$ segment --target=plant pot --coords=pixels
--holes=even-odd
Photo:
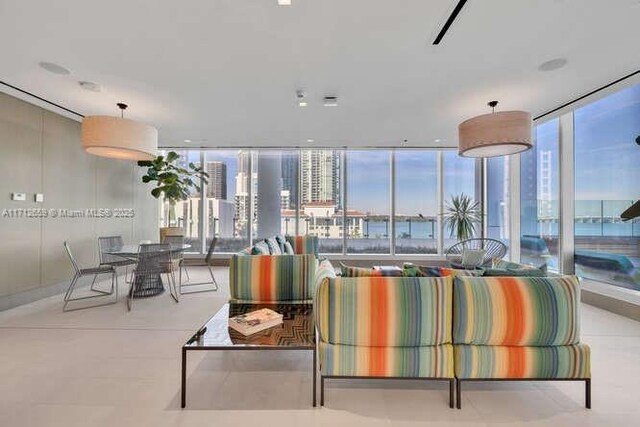
[[[160,240],[161,244],[163,242],[165,237],[168,236],[185,236],[185,229],[182,227],[161,227],[159,230],[160,236]]]

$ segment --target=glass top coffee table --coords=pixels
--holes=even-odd
[[[186,385],[187,351],[239,350],[300,350],[313,352],[313,360],[312,371],[313,379],[312,402],[316,407],[316,339],[312,304],[289,304],[285,303],[267,304],[227,303],[201,328],[182,346],[181,401],[181,407],[186,408]],[[257,310],[263,308],[268,308],[279,313],[283,314],[283,323],[252,335],[246,336],[228,327],[228,319],[235,316]]]

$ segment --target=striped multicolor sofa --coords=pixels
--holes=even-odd
[[[463,381],[482,380],[576,380],[585,381],[586,407],[590,409],[590,350],[588,346],[580,342],[579,306],[580,298],[579,280],[574,276],[557,277],[456,277],[454,285],[453,334],[455,364],[455,374],[457,381],[457,407],[461,407],[461,386]]]
[[[324,405],[324,383],[326,378],[396,378],[435,379],[449,381],[449,406],[453,406],[454,371],[451,332],[453,287],[451,278],[401,277],[368,277],[346,278],[326,277],[319,285],[316,292],[314,311],[319,338],[318,345],[321,380],[321,405]]]
[[[294,254],[260,255],[253,255],[250,248],[232,256],[230,262],[230,292],[232,301],[271,302],[309,302],[313,299],[314,285],[314,280],[318,263],[317,254],[318,238],[314,236],[287,236],[286,238],[293,248]]]

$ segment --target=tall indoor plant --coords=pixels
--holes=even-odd
[[[463,193],[456,195],[452,195],[450,201],[446,203],[445,210],[443,214],[444,224],[450,229],[450,237],[456,237],[458,241],[463,241],[473,237],[476,230],[476,226],[480,223],[482,216],[479,202],[473,200],[473,198]]]
[[[175,206],[180,201],[187,200],[191,195],[192,191],[200,191],[201,187],[200,182],[207,183],[208,174],[200,167],[191,162],[183,166],[177,161],[182,157],[175,152],[171,151],[165,155],[159,155],[151,160],[137,161],[138,166],[148,168],[145,174],[142,178],[142,183],[154,183],[155,185],[151,191],[151,195],[157,199],[162,196],[164,201],[169,204],[169,214],[168,223],[169,227],[163,227],[164,229],[179,228],[181,231],[181,227],[172,227],[176,222],[176,211]],[[163,232],[161,228],[161,239]]]

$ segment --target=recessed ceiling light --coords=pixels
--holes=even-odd
[[[186,143],[190,143],[193,141],[190,139],[184,139],[184,142]]]
[[[307,101],[305,99],[305,95],[303,91],[301,90],[297,90],[296,93],[298,104],[299,107],[307,107],[308,105]]]
[[[100,92],[102,91],[102,87],[98,84],[93,82],[87,81],[80,81],[79,84],[83,89],[94,92]]]
[[[312,143],[316,140],[312,139],[307,139],[307,141],[306,139],[307,143]]]
[[[49,72],[60,75],[67,75],[71,74],[70,70],[57,64],[49,62],[41,62],[40,61],[39,66]]]
[[[545,62],[540,65],[539,64],[538,70],[544,72],[551,71],[559,69],[563,67],[567,64],[567,60],[564,58],[556,58]]]
[[[338,100],[336,96],[325,96],[323,100],[325,108],[326,107],[334,107],[338,106]]]
[[[291,5],[291,0],[278,0],[278,5],[285,6]]]

